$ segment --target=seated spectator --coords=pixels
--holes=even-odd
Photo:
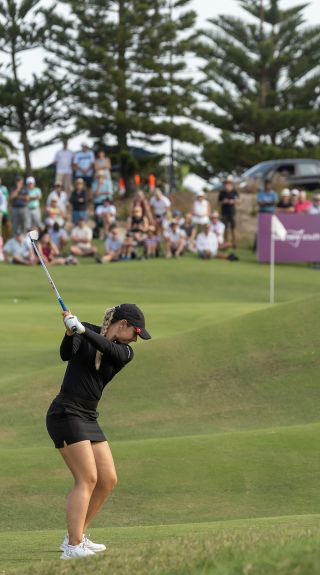
[[[59,206],[58,199],[54,197],[53,196],[50,202],[50,203],[46,208],[46,216],[45,223],[48,228],[53,227],[54,223],[58,223],[61,228],[65,225],[64,213]]]
[[[127,260],[136,259],[137,255],[136,256],[135,248],[137,244],[131,232],[127,232],[124,239],[121,252],[121,256],[120,256],[122,260]]]
[[[133,238],[137,243],[142,244],[146,236],[147,231],[149,227],[149,223],[147,217],[143,215],[143,211],[141,207],[136,205],[133,210],[132,216],[129,216],[127,223],[127,231],[131,233]]]
[[[308,214],[313,215],[319,215],[320,213],[320,194],[314,194],[312,200],[312,204],[309,209],[308,212]]]
[[[171,258],[172,256],[176,258],[183,254],[186,244],[186,232],[179,227],[178,221],[172,220],[167,231],[164,236],[166,252],[166,258]]]
[[[294,209],[295,212],[295,207],[299,201],[299,197],[300,191],[297,189],[295,188],[291,190],[291,202]]]
[[[97,177],[94,181],[92,185],[92,193],[93,201],[95,209],[100,205],[102,205],[105,199],[109,197],[112,197],[113,193],[112,186],[109,180],[104,179],[104,173],[105,172],[101,171],[97,173]]]
[[[191,252],[195,252],[195,244],[196,230],[196,226],[193,222],[192,214],[188,212],[185,216],[184,221],[180,227],[181,227],[181,229],[185,231],[186,235],[186,250],[190,251]]]
[[[120,238],[118,229],[115,225],[111,230],[109,234],[104,243],[105,251],[105,255],[96,257],[96,261],[99,263],[106,263],[118,261],[120,260],[122,254],[123,240]]]
[[[156,188],[155,193],[150,200],[150,205],[152,212],[154,222],[155,222],[157,233],[161,233],[162,223],[165,217],[169,215],[169,209],[171,205],[170,199],[166,197],[159,188]]]
[[[156,230],[155,226],[149,226],[148,231],[147,229],[147,234],[144,240],[144,254],[146,258],[152,258],[158,256],[159,256],[159,249],[161,238],[161,237],[156,235]]]
[[[76,264],[78,263],[76,258],[72,256],[67,257],[67,258],[60,256],[58,246],[51,240],[49,233],[46,231],[40,235],[38,244],[38,248],[41,255],[44,261],[48,265],[61,265]]]
[[[66,218],[67,214],[68,204],[68,197],[67,192],[63,190],[62,183],[58,182],[54,184],[54,188],[48,195],[46,203],[47,206],[51,206],[50,205],[52,199],[57,199],[57,204],[60,209],[61,213],[63,214],[63,218]]]
[[[1,237],[4,231],[5,231],[6,238],[9,238],[11,234],[11,224],[8,212],[9,194],[8,188],[3,184],[0,176],[0,192],[1,198],[0,205],[1,233]]]
[[[70,249],[72,255],[79,256],[90,256],[96,254],[97,248],[92,245],[92,240],[93,236],[92,229],[88,226],[86,222],[83,218],[79,218],[78,224],[74,228],[71,233],[71,239],[73,243]]]
[[[86,188],[85,183],[83,178],[78,178],[75,182],[75,187],[71,194],[70,199],[70,203],[72,207],[72,224],[77,225],[80,218],[86,221],[88,217],[87,212],[88,197]]]
[[[281,191],[280,197],[280,201],[278,202],[276,211],[279,213],[292,213],[294,212],[294,208],[291,199],[291,194],[289,189],[287,188],[286,188]]]
[[[218,252],[218,238],[216,234],[211,230],[210,224],[205,224],[203,227],[203,231],[198,234],[196,238],[196,247],[197,253],[200,257],[204,259],[208,259],[215,258]]]
[[[145,196],[144,192],[142,190],[138,190],[133,198],[130,209],[130,215],[132,215],[133,211],[136,206],[140,206],[142,208],[143,214],[144,216],[148,218],[150,225],[153,225],[153,216],[151,208],[149,202]]]
[[[95,216],[96,214],[96,221],[98,228],[103,230],[103,240],[110,230],[110,226],[114,224],[116,220],[116,208],[112,201],[112,197],[107,197],[104,201],[102,205],[97,206]],[[97,237],[101,236],[98,232]]]
[[[271,214],[275,212],[275,209],[278,202],[278,194],[273,190],[272,185],[272,181],[267,178],[264,182],[264,187],[259,189],[257,196],[257,200],[258,208],[259,213],[269,213]]]
[[[62,226],[61,228],[57,222],[55,222],[51,228],[49,228],[48,232],[51,239],[53,243],[57,246],[59,253],[62,253],[65,247],[68,242],[69,237],[66,231]]]
[[[203,190],[196,193],[196,198],[193,203],[192,208],[192,220],[195,225],[201,225],[209,223],[209,218],[211,209],[208,201],[205,196],[205,192]]]
[[[295,206],[295,213],[300,214],[307,214],[312,204],[312,202],[311,201],[307,199],[307,193],[304,191],[300,191],[299,196],[298,202]]]
[[[40,228],[42,224],[41,220],[41,216],[40,201],[42,197],[42,193],[40,188],[36,186],[36,182],[34,177],[30,176],[26,178],[26,186],[28,190],[29,199],[28,203],[29,215],[29,224],[30,228]]]
[[[34,265],[38,262],[33,251],[31,243],[19,229],[15,234],[13,238],[9,239],[5,244],[3,249],[5,261],[9,263],[25,265]]]
[[[226,249],[230,247],[231,247],[231,243],[227,242],[224,241],[225,228],[225,224],[219,219],[219,213],[218,211],[214,211],[211,215],[210,220],[210,227],[211,231],[215,234],[218,240],[218,248],[221,249]]]
[[[99,173],[103,173],[105,181],[106,180],[110,180],[111,182],[111,160],[106,154],[104,150],[99,150],[95,161],[95,177],[97,180],[98,174]]]

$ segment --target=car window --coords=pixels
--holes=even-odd
[[[295,175],[295,165],[290,163],[285,163],[283,164],[279,164],[276,168],[274,172],[274,175],[277,175],[282,177],[286,177]]]
[[[314,162],[305,162],[301,163],[298,163],[297,167],[297,171],[298,175],[303,176],[320,176],[320,164],[318,164]]]
[[[255,165],[247,170],[242,174],[242,177],[247,178],[260,178],[260,177],[265,175],[268,170],[272,167],[272,163],[270,162],[264,162]]]

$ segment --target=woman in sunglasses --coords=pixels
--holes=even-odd
[[[71,472],[75,482],[67,501],[67,533],[60,547],[62,551],[61,560],[87,556],[106,549],[105,545],[94,543],[85,535],[86,529],[116,484],[117,479],[115,467],[111,451],[105,436],[97,422],[98,413],[96,409],[104,388],[123,367],[133,359],[133,351],[129,344],[137,340],[138,335],[145,340],[151,338],[145,327],[144,314],[135,304],[122,304],[106,311],[101,326],[81,322],[69,312],[62,313],[67,332],[61,342],[60,353],[62,360],[68,363],[60,391],[49,407],[46,421],[49,434]]]

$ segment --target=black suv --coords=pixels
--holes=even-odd
[[[285,183],[292,188],[299,187],[309,190],[320,189],[320,160],[310,159],[285,159],[283,160],[272,160],[262,162],[245,171],[241,176],[239,180],[239,184],[241,188],[245,188],[250,182],[255,181],[260,184],[267,178],[271,179],[275,177],[284,178]]]

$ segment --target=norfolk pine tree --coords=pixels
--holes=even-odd
[[[204,32],[204,39],[198,46],[203,63],[201,70],[204,78],[200,87],[200,93],[207,106],[198,109],[198,119],[213,127],[221,129],[221,140],[209,142],[204,148],[197,170],[208,176],[220,171],[243,168],[262,160],[278,157],[304,155],[312,155],[312,137],[318,138],[320,119],[319,105],[320,87],[319,57],[320,53],[320,26],[304,26],[303,11],[307,4],[302,4],[286,9],[280,9],[280,0],[240,0],[239,4],[252,18],[248,21],[226,15],[210,20],[211,27]]]

